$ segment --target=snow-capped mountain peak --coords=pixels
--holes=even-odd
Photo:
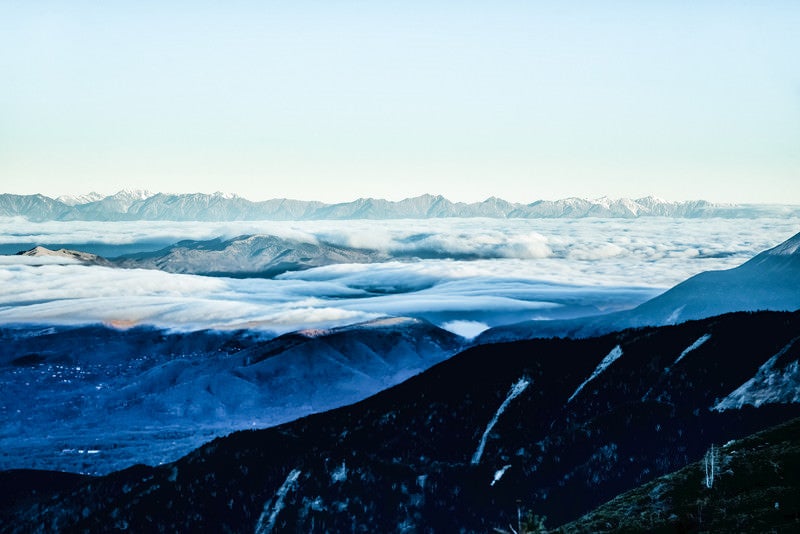
[[[55,199],[69,206],[85,204],[102,200],[106,196],[96,192],[91,192],[87,194],[77,195],[61,195]]]
[[[105,198],[113,199],[120,201],[128,201],[131,203],[149,198],[156,194],[148,190],[138,189],[123,189],[116,193]]]

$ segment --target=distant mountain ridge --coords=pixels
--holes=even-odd
[[[527,204],[511,202],[494,197],[475,203],[453,202],[440,195],[427,194],[398,201],[369,198],[360,198],[350,202],[327,204],[322,202],[285,199],[251,201],[233,194],[217,193],[171,194],[124,190],[104,198],[96,193],[74,196],[62,196],[55,199],[40,194],[30,195],[0,194],[0,216],[21,216],[33,221],[56,220],[64,221],[73,220],[119,221],[130,220],[215,221],[256,220],[319,220],[435,218],[465,217],[514,218],[571,218],[592,217],[631,218],[656,216],[687,218],[721,217],[726,218],[749,218],[763,216],[800,216],[800,205],[718,204],[702,200],[671,202],[650,196],[637,199],[612,199],[605,197],[597,199],[570,198],[552,201],[540,200]]]
[[[465,347],[465,339],[425,321],[397,316],[331,329],[307,329],[273,338],[254,331],[197,331],[185,334],[140,326],[126,330],[108,326],[0,328],[0,388],[4,393],[0,431],[0,471],[13,465],[40,466],[62,470],[87,471],[85,455],[78,450],[91,450],[101,443],[114,443],[92,458],[92,471],[106,473],[135,463],[172,461],[214,437],[254,426],[270,426],[356,402],[401,382],[437,364]],[[11,401],[20,403],[12,412],[8,412]],[[35,393],[28,385],[37,384]]]

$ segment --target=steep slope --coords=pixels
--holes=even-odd
[[[643,304],[626,314],[627,325],[668,324],[735,311],[764,310],[783,310],[792,311],[800,308],[800,234],[796,234],[785,242],[756,256],[739,267],[723,271],[712,271],[701,273],[685,281],[659,296]]]
[[[619,496],[579,519],[552,531],[558,533],[642,532],[687,532],[694,531],[717,532],[800,532],[800,460],[800,420],[795,420],[745,438],[709,448],[701,461],[695,462],[678,471],[661,477]]]
[[[175,463],[155,468],[139,466],[70,488],[47,500],[13,499],[1,505],[7,532],[21,532],[33,527],[99,531],[110,526],[141,531],[300,531],[304,532],[357,531],[484,532],[515,522],[519,504],[547,517],[556,525],[573,519],[626,490],[700,459],[712,444],[719,444],[800,416],[800,404],[772,404],[721,411],[709,408],[756,374],[763,363],[788,346],[785,358],[800,359],[794,339],[800,336],[800,314],[763,313],[731,315],[659,329],[634,330],[587,340],[538,340],[473,348],[398,386],[354,405],[266,430],[241,432],[216,440]]]
[[[32,195],[24,195],[0,194],[0,216],[21,216],[33,221],[56,220],[69,220],[74,218],[76,212],[73,207],[40,194]]]
[[[489,343],[541,336],[591,336],[632,327],[668,325],[732,312],[761,310],[792,311],[800,309],[800,232],[777,246],[759,254],[740,266],[729,270],[703,272],[688,279],[656,297],[631,310],[595,317],[566,321],[529,321],[491,329],[478,338],[478,343]]]
[[[409,319],[390,319],[327,331],[302,332],[264,341],[256,332],[214,332],[172,333],[143,327],[124,331],[101,327],[34,329],[0,329],[0,388],[4,392],[0,405],[0,468],[33,467],[104,473],[136,463],[160,463],[173,460],[212,438],[240,429],[271,426],[364,399],[438,363],[461,348],[461,339],[426,322]]]

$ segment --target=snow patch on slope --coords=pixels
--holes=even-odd
[[[739,409],[748,404],[758,407],[763,404],[774,403],[787,403],[800,402],[800,366],[797,359],[781,368],[776,367],[778,360],[788,352],[799,338],[795,338],[776,354],[770,358],[762,365],[754,376],[722,400],[712,407],[713,410],[722,411],[729,409]]]
[[[511,466],[512,465],[509,464],[505,465],[494,473],[493,479],[490,484],[490,486],[494,486],[497,482],[501,480],[505,473]]]
[[[500,416],[505,410],[513,399],[520,395],[530,384],[530,380],[524,377],[513,384],[506,398],[494,415],[488,424],[481,438],[479,445],[474,454],[471,460],[471,465],[477,465],[480,461],[482,455],[490,432],[497,422]]]
[[[273,504],[271,500],[265,504],[264,509],[256,525],[255,534],[264,534],[272,532],[278,515],[283,508],[283,502],[288,491],[293,487],[302,472],[297,469],[293,469],[289,474],[281,486],[276,493]],[[270,511],[269,515],[267,516],[268,511]],[[269,505],[272,503],[271,508]]]
[[[684,305],[675,309],[666,320],[664,324],[676,324],[680,315],[683,311],[685,307],[685,305]]]
[[[685,349],[680,354],[673,364],[674,365],[681,361],[687,354],[695,350],[701,346],[712,337],[710,334],[704,334],[689,346]]]
[[[567,403],[571,402],[586,385],[598,376],[609,366],[620,357],[622,356],[622,348],[617,344],[610,352],[600,363],[595,369],[589,378],[579,385],[578,387],[568,399]]]

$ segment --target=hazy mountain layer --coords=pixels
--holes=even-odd
[[[361,400],[431,367],[461,349],[463,339],[417,319],[390,319],[329,331],[306,331],[266,340],[254,331],[173,333],[147,328],[120,330],[96,326],[77,328],[0,328],[0,452],[0,469],[31,467],[98,473],[104,473],[138,463],[159,463],[175,459],[216,436],[241,429],[270,426]]]
[[[34,221],[51,220],[88,220],[111,221],[138,220],[207,221],[379,219],[415,219],[455,217],[528,218],[596,217],[629,218],[656,216],[667,217],[720,217],[747,218],[765,216],[799,216],[799,206],[716,204],[701,200],[671,202],[651,197],[636,199],[590,199],[572,198],[550,201],[541,200],[528,204],[514,203],[495,198],[473,203],[452,202],[439,195],[424,195],[399,201],[367,198],[336,204],[285,199],[277,199],[254,202],[231,194],[154,194],[142,191],[122,191],[114,195],[99,199],[96,193],[75,197],[61,197],[54,199],[41,195],[0,194],[0,216],[22,216]]]

